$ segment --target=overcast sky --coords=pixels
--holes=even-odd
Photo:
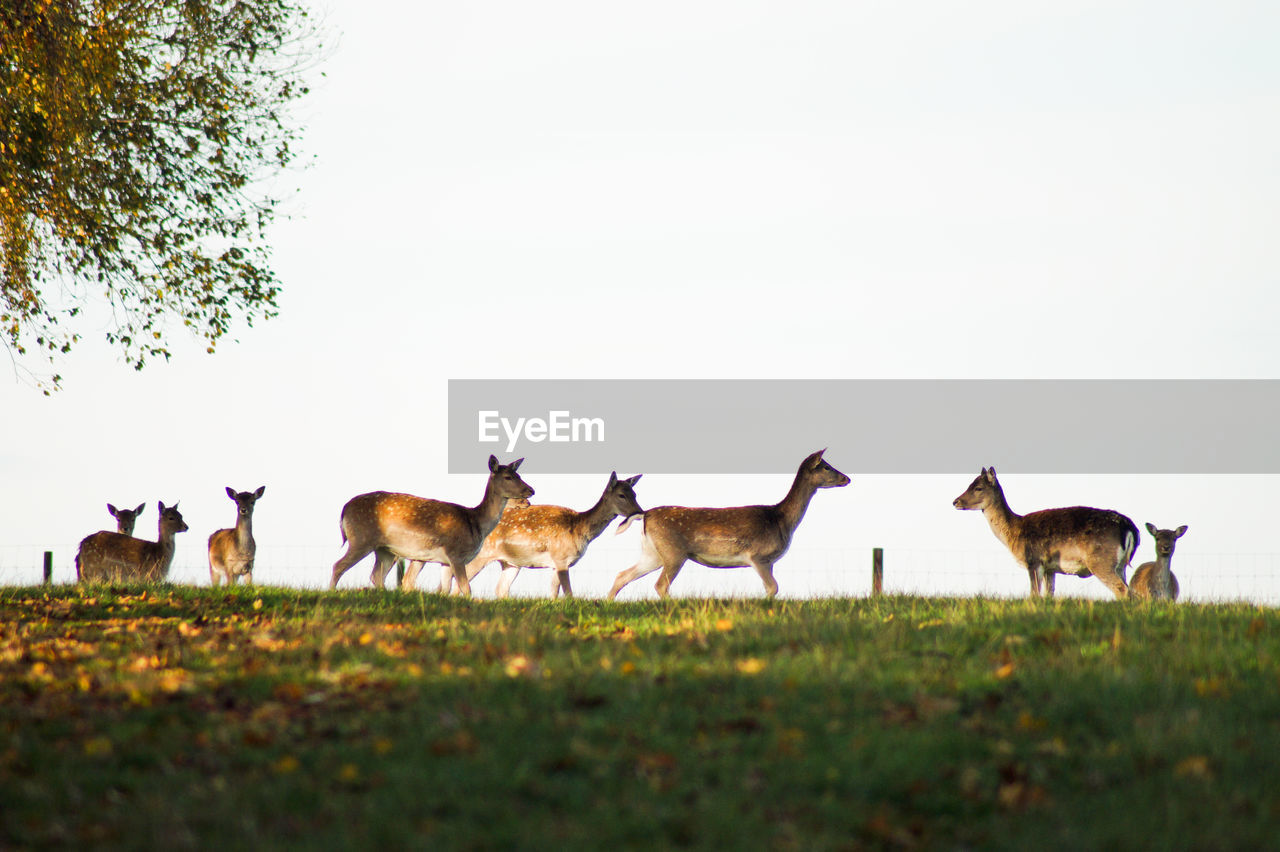
[[[207,582],[203,543],[235,513],[222,488],[268,487],[256,515],[258,541],[278,565],[259,579],[320,586],[340,552],[337,514],[350,496],[379,488],[476,503],[484,477],[446,475],[445,389],[448,378],[1280,378],[1275,332],[1280,221],[1280,7],[1264,2],[656,2],[626,8],[593,2],[442,4],[331,0],[325,22],[337,36],[312,96],[298,108],[311,168],[285,176],[290,219],[274,229],[282,313],[207,356],[196,342],[138,374],[85,327],[86,342],[59,366],[67,386],[51,400],[18,379],[0,382],[6,441],[0,457],[0,582],[24,581],[27,547],[57,551],[59,579],[74,577],[68,557],[81,537],[110,523],[104,504],[150,503],[139,530],[154,534],[156,500],[179,501],[192,530],[181,537],[174,579]],[[1178,557],[1280,551],[1266,535],[1278,507],[1274,477],[1023,477],[1005,478],[1010,501],[1018,511],[1081,503],[1106,506],[1160,526],[1191,525]],[[977,470],[965,476],[854,477],[848,489],[819,494],[796,542],[812,556],[830,547],[856,553],[858,577],[872,545],[990,554],[992,569],[1026,582],[979,517],[950,508]],[[637,488],[642,505],[774,502],[790,478],[652,476]],[[540,475],[534,453],[522,471],[544,501],[585,508],[608,477]],[[606,587],[617,565],[589,555],[574,574],[576,588]],[[626,566],[637,542],[608,533],[607,552]],[[721,575],[690,565],[674,588],[699,575],[712,590]],[[828,461],[841,468],[841,435],[830,435]],[[343,586],[369,583],[364,563],[349,572]],[[1119,412],[1160,427],[1158,410]],[[736,572],[750,594],[760,587],[750,570]],[[1086,589],[1086,581],[1066,579],[1060,594]],[[1146,534],[1137,561],[1154,558]]]

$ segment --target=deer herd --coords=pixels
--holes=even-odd
[[[713,568],[751,567],[757,572],[769,597],[778,593],[773,567],[786,551],[817,490],[847,486],[851,479],[829,464],[820,450],[803,459],[787,494],[776,504],[720,508],[670,506],[642,509],[634,492],[641,475],[623,479],[612,473],[598,501],[585,511],[529,503],[535,492],[518,474],[523,458],[504,465],[491,455],[484,496],[475,507],[381,490],[349,499],[341,511],[339,525],[346,552],[332,565],[331,590],[353,565],[373,553],[372,583],[380,589],[398,559],[408,563],[400,588],[413,591],[424,563],[442,565],[439,592],[471,595],[471,582],[491,562],[501,566],[496,595],[505,598],[521,568],[551,568],[550,596],[572,596],[569,570],[580,561],[589,546],[617,517],[619,535],[638,519],[641,523],[640,560],[615,578],[608,599],[639,578],[662,571],[654,587],[661,598],[669,597],[672,582],[688,560]],[[993,468],[985,468],[952,504],[959,510],[981,510],[993,532],[1028,574],[1032,597],[1054,595],[1055,575],[1095,576],[1120,599],[1177,600],[1179,588],[1170,566],[1175,544],[1188,527],[1168,530],[1145,524],[1156,545],[1156,561],[1142,564],[1127,583],[1125,574],[1141,539],[1133,521],[1119,512],[1087,507],[1054,508],[1020,515],[1011,510]],[[83,582],[158,581],[166,579],[174,557],[176,534],[189,529],[177,507],[159,503],[158,538],[154,541],[133,537],[135,523],[146,507],[108,510],[117,522],[117,532],[99,531],[82,540],[75,558],[77,579]],[[207,541],[211,585],[252,583],[256,547],[252,527],[253,509],[266,487],[240,492],[225,488],[236,507],[235,526],[215,531]]]

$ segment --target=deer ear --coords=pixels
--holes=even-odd
[[[984,469],[984,475],[988,482],[996,482],[996,471],[994,467],[988,469]]]
[[[1185,524],[1176,529],[1176,537],[1179,538],[1183,536],[1186,532],[1188,528]]]
[[[158,501],[158,509],[161,514],[163,514],[165,510],[165,506],[163,501]]]
[[[109,512],[113,517],[117,515],[118,510],[116,508],[113,504],[108,503],[107,506]]]
[[[491,473],[497,468],[499,463],[495,455],[490,455],[488,462],[488,467]]]
[[[225,489],[228,497],[232,499],[236,499],[236,493],[234,489],[228,486]]]
[[[634,487],[636,483],[641,479],[642,474],[638,474],[624,481],[629,485]]]
[[[1145,526],[1150,535],[1154,537],[1157,533],[1157,529],[1152,523],[1148,522],[1145,525]]]
[[[610,478],[607,487],[613,487],[618,481],[616,470],[611,472]]]
[[[260,486],[255,492],[255,499],[262,497],[265,492],[265,486]]]
[[[143,504],[139,504],[135,511],[135,515],[141,514],[145,508],[146,503],[141,503]]]
[[[523,463],[524,459],[523,457],[516,460],[509,465],[510,469],[514,472],[517,471],[520,466]]]

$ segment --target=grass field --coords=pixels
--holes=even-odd
[[[275,588],[6,588],[0,599],[0,847],[265,848],[663,848],[857,849],[862,848],[1264,848],[1280,835],[1280,623],[1275,610],[1239,605],[1128,605],[1116,602],[906,598],[640,602],[473,601],[391,592],[322,593]]]

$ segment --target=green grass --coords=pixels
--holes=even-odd
[[[390,592],[323,593],[273,588],[217,590],[162,586],[147,588],[7,588],[0,597],[0,847],[156,847],[488,848],[1258,848],[1274,843],[1280,824],[1280,617],[1258,607],[910,598],[641,602],[472,601]]]

